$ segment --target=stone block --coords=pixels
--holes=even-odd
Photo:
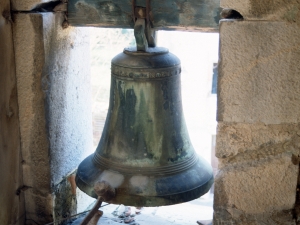
[[[300,91],[299,87],[300,81],[300,66],[299,62],[300,56],[300,30],[297,24],[284,22],[250,21],[222,20],[220,24],[220,58],[218,88],[218,105],[217,120],[223,122],[255,123],[260,122],[267,124],[296,123],[300,122]]]
[[[257,124],[229,123],[221,123],[218,124],[217,132],[218,134],[216,142],[216,157],[220,158],[222,163],[229,161],[232,163],[236,161],[247,160],[255,160],[266,157],[280,154],[286,152],[296,155],[294,157],[298,156],[300,147],[300,124],[292,124],[266,125],[261,123]]]
[[[214,224],[252,224],[295,224],[292,213],[294,207],[296,196],[296,190],[299,168],[298,164],[293,164],[292,155],[288,153],[284,153],[274,157],[270,157],[254,161],[250,163],[241,162],[221,169],[215,179],[214,209],[215,217]]]
[[[42,223],[46,223],[52,220],[51,213],[51,208],[45,200],[45,196],[49,196],[51,192],[50,183],[51,178],[50,171],[49,144],[47,134],[45,116],[45,111],[44,94],[41,87],[41,81],[44,62],[43,29],[42,31],[43,22],[42,15],[38,14],[16,14],[14,25],[14,40],[18,97],[22,156],[23,160],[23,179],[24,185],[31,188],[24,192],[25,196],[26,214],[26,219],[37,221]]]
[[[44,3],[49,2],[51,2],[51,0],[12,0],[12,9],[16,11],[29,11],[39,6]]]
[[[257,0],[221,0],[220,4],[222,8],[229,8],[233,9],[237,11],[243,15],[244,19],[249,20],[266,20],[279,21],[296,22],[300,22],[300,10],[299,12],[300,5],[299,1],[295,0],[286,1],[278,0],[267,0],[263,1]]]
[[[292,210],[291,210],[280,212],[275,211],[271,213],[262,214],[258,215],[254,215],[244,214],[234,209],[230,211],[234,213],[235,217],[232,217],[230,213],[225,209],[221,209],[223,210],[214,211],[213,218],[213,224],[216,225],[270,225],[296,225],[296,223],[294,219],[293,218],[293,214]]]
[[[26,223],[24,224],[35,224],[31,222],[34,221],[37,223],[41,224],[45,224],[49,223],[54,220],[53,215],[53,202],[52,195],[49,193],[41,192],[34,187],[30,188],[25,191],[25,196],[26,218]]]

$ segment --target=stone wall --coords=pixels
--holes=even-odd
[[[65,29],[61,28],[64,18],[64,13],[15,13],[13,30],[14,36],[17,83],[21,140],[21,147],[23,158],[23,184],[29,187],[25,192],[26,218],[27,222],[34,221],[40,224],[44,224],[64,218],[76,212],[76,202],[73,198],[76,192],[72,192],[66,178],[75,170],[92,146],[92,130],[90,94],[89,47],[89,30],[69,27]]]
[[[218,90],[218,128],[216,150],[216,155],[219,159],[219,171],[215,181],[214,218],[214,224],[236,224],[240,225],[277,224],[284,225],[297,224],[298,218],[297,205],[295,205],[297,194],[297,181],[299,173],[300,127],[300,75],[300,68],[299,64],[300,56],[300,31],[296,1],[239,1],[223,0],[221,6],[237,10],[244,16],[244,20],[223,20],[220,24],[220,56]],[[296,15],[290,13],[294,10]]]

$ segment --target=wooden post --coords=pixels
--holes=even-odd
[[[2,0],[0,3],[0,133],[0,169],[1,173],[0,186],[0,195],[1,209],[0,218],[1,224],[14,224],[16,225],[25,223],[25,208],[23,188],[22,169],[22,160],[20,152],[19,111],[18,107],[17,84],[15,70],[15,59],[12,32],[12,26],[13,22],[11,17],[10,0]]]

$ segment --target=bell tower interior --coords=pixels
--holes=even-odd
[[[213,224],[279,224],[299,224],[299,191],[300,107],[299,77],[300,39],[300,14],[298,1],[263,1],[250,0],[242,1],[220,0],[202,1],[189,0],[183,1],[179,0],[160,2],[154,0],[146,1],[78,1],[0,0],[0,133],[0,166],[2,177],[0,183],[0,201],[2,205],[0,216],[0,224],[46,224],[58,221],[76,213],[79,208],[84,209],[86,205],[78,206],[76,202],[82,202],[75,183],[75,170],[83,159],[87,156],[86,149],[91,149],[93,144],[89,50],[90,44],[90,34],[83,26],[133,28],[132,10],[134,15],[145,18],[155,28],[162,30],[180,30],[198,32],[219,32],[219,55],[218,70],[216,156],[218,160],[218,168],[214,185],[214,213]],[[151,4],[151,14],[147,8],[147,2]],[[218,18],[221,11],[222,19]],[[133,3],[137,7],[132,9]]]

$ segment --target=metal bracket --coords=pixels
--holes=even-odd
[[[153,28],[153,22],[152,13],[150,7],[150,0],[146,0],[146,7],[136,6],[136,0],[132,0],[132,6],[133,20],[135,24],[134,28],[134,32],[136,40],[137,48],[138,51],[147,51],[148,47],[155,47],[156,45],[156,32]]]
[[[134,35],[135,35],[137,51],[147,51],[148,47],[148,42],[145,33],[145,20],[140,18],[135,21],[134,31]]]

